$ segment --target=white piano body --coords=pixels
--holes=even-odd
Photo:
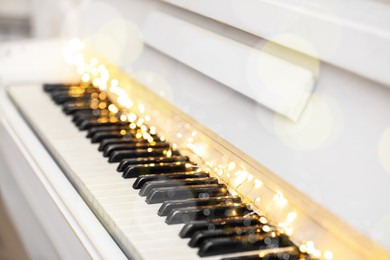
[[[346,20],[329,19],[314,7],[307,7],[304,1],[297,10],[282,1],[272,4],[267,1],[231,1],[225,7],[221,0],[213,2],[173,1],[113,1],[108,4],[102,2],[76,9],[77,13],[90,8],[91,13],[105,10],[114,21],[113,26],[123,26],[123,20],[132,21],[124,31],[131,37],[137,34],[134,24],[138,27],[145,41],[141,48],[137,42],[131,42],[133,52],[122,46],[124,52],[106,54],[130,74],[238,148],[276,173],[283,179],[367,237],[390,250],[390,203],[386,200],[390,195],[390,82],[388,70],[390,66],[390,29],[385,27],[387,17],[382,13],[390,8],[379,3],[366,6],[377,12],[377,17],[364,17],[365,27],[355,23],[358,15],[352,11]],[[28,253],[34,259],[49,259],[126,258],[123,253],[96,218],[23,119],[3,91],[0,104],[0,124],[1,196],[5,201]],[[257,96],[249,80],[242,82],[242,89],[238,85],[246,68],[233,64],[243,65],[229,50],[243,51],[247,54],[257,50],[284,59],[310,72],[315,82],[314,89],[305,87],[301,96],[303,100],[296,109],[281,108],[272,96]],[[75,79],[76,75],[62,60],[62,43],[56,40],[44,41],[37,40],[5,44],[0,47],[0,74],[4,85],[35,85],[47,82],[60,82]],[[273,15],[266,12],[277,12],[289,22],[294,21],[297,27],[288,28],[277,23],[271,31]],[[183,46],[178,43],[188,44],[185,35],[198,37],[199,43]],[[98,51],[116,44],[94,45]],[[300,37],[285,37],[289,30]],[[314,25],[321,26],[322,31],[312,32]],[[80,27],[79,36],[83,36],[87,27]],[[213,50],[227,56],[212,56]],[[64,34],[71,32],[73,27],[64,28]],[[183,30],[189,34],[180,35]]]

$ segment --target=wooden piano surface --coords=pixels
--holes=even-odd
[[[326,63],[321,63],[319,75],[313,92],[299,120],[293,123],[276,114],[265,107],[208,77],[144,44],[142,53],[135,63],[123,68],[130,74],[158,93],[163,95],[175,105],[254,159],[267,167],[288,183],[365,235],[389,249],[389,232],[390,204],[383,199],[390,196],[388,186],[390,182],[389,155],[389,131],[390,92],[388,87]],[[74,78],[71,72],[64,73],[60,55],[61,44],[43,41],[11,44],[2,46],[1,76],[7,85],[29,82],[40,83],[48,81],[61,81]],[[145,20],[144,15],[150,6],[157,10],[173,15],[175,8],[151,4],[151,0],[134,8],[123,8],[123,17],[130,19],[141,27]],[[222,31],[223,26],[213,21],[202,22],[196,15],[185,13],[177,16],[212,30],[219,31],[226,36],[231,36],[238,32],[233,29]],[[246,43],[259,41],[258,46],[267,43],[262,39],[256,39],[246,34],[239,33],[242,37],[241,41]],[[37,67],[37,60],[44,58]]]

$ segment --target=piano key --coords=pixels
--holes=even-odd
[[[139,149],[128,151],[114,151],[109,158],[108,162],[112,163],[115,162],[119,162],[124,159],[136,158],[145,157],[151,157],[162,156],[166,155],[167,149],[153,148],[148,148],[146,149]],[[179,155],[181,154],[177,151],[172,151],[172,155]]]
[[[217,184],[218,180],[215,178],[206,177],[208,178],[202,178],[171,180],[163,180],[151,181],[147,183],[140,189],[139,194],[141,196],[146,196],[150,193],[152,189],[157,188],[163,187],[167,187],[182,186],[189,185],[210,184]]]
[[[144,185],[150,181],[159,180],[179,179],[194,178],[202,178],[207,177],[210,175],[208,173],[204,172],[197,172],[191,171],[193,172],[182,172],[172,173],[162,174],[160,175],[156,174],[142,175],[138,176],[133,185],[133,189],[141,189]]]
[[[138,149],[157,148],[168,148],[170,147],[169,143],[165,142],[151,142],[153,143],[146,142],[142,142],[144,143],[119,144],[112,144],[106,145],[105,149],[103,151],[103,156],[108,157],[112,154],[113,151],[130,150]],[[120,137],[121,133],[120,135],[117,137]]]
[[[236,216],[243,216],[252,212],[248,209],[246,204],[238,203],[234,203],[230,205],[198,206],[200,207],[183,208],[173,209],[168,215],[166,219],[166,224],[172,224],[187,223],[191,221],[204,220],[219,218],[224,218]]]
[[[108,106],[111,103],[108,101],[99,101],[101,102],[94,103],[94,104],[90,102],[75,102],[67,103],[63,104],[62,111],[67,115],[72,115],[80,111],[87,111],[92,109],[95,110],[105,110]]]
[[[168,200],[178,200],[190,198],[208,197],[223,196],[229,195],[225,186],[220,184],[207,184],[205,185],[179,186],[173,188],[169,187],[157,188],[153,189],[147,196],[145,201],[149,204],[162,203]]]
[[[232,253],[250,251],[255,251],[261,249],[266,249],[280,247],[286,247],[293,246],[293,244],[286,235],[278,235],[274,237],[272,234],[258,234],[246,236],[239,236],[219,238],[208,239],[204,241],[200,248],[198,252],[199,256],[203,257],[216,255]]]
[[[127,130],[129,129],[129,125],[115,125],[113,126],[98,126],[90,128],[88,131],[87,137],[89,138],[90,137],[94,134],[98,132],[113,131]]]
[[[104,118],[91,119],[82,121],[78,126],[80,130],[87,130],[91,128],[91,127],[100,126],[104,126],[121,125],[125,125],[126,123],[121,121],[117,118],[116,117],[112,117],[106,118],[108,117],[102,117]]]
[[[43,88],[45,92],[49,93],[53,91],[60,90],[69,90],[69,88],[73,85],[78,85],[76,84],[72,84],[54,83],[45,83],[47,84],[43,84]]]
[[[96,109],[88,108],[88,109],[76,111],[72,114],[73,119],[71,120],[74,122],[75,122],[77,118],[81,118],[85,117],[92,116],[98,117],[99,115],[106,114],[106,115],[110,113],[111,112],[107,109]]]
[[[130,138],[127,136],[123,136],[125,137],[117,138],[111,138],[102,140],[98,148],[99,151],[103,151],[107,145],[112,144],[124,144],[143,143],[147,143],[148,141],[144,139]]]
[[[237,256],[229,257],[222,258],[222,260],[286,260],[284,259],[293,260],[309,260],[309,257],[301,253],[300,252],[298,248],[294,246],[289,246],[291,247],[276,248],[270,249],[266,249],[254,252],[248,255]]]
[[[251,235],[264,233],[275,232],[276,230],[275,228],[271,228],[267,225],[264,225],[260,224],[262,225],[257,225],[246,227],[240,227],[220,229],[210,230],[197,231],[191,238],[189,242],[189,246],[192,247],[198,247],[202,244],[204,240],[212,238],[231,237],[231,236],[242,235]]]
[[[80,125],[84,120],[95,119],[101,117],[103,117],[116,116],[108,110],[106,109],[93,109],[89,108],[89,109],[78,110],[71,115],[73,116],[72,120],[76,125]]]
[[[236,227],[243,227],[257,225],[262,223],[257,215],[250,215],[248,216],[232,217],[219,219],[215,219],[206,221],[195,221],[184,225],[179,234],[180,237],[184,238],[188,238],[192,236],[195,232],[203,230],[211,230],[223,228]]]
[[[157,164],[151,163],[153,164],[141,165],[134,165],[128,166],[124,172],[123,171],[122,177],[127,178],[135,178],[141,175],[150,174],[162,174],[178,172],[192,171],[196,171],[200,169],[196,166],[188,163],[161,163]]]
[[[91,141],[93,143],[98,143],[105,139],[114,138],[125,138],[130,140],[132,139],[136,139],[135,137],[136,131],[130,131],[130,129],[123,129],[119,131],[100,131],[90,135]],[[112,147],[110,146],[106,146],[106,151],[108,147]],[[116,144],[119,145],[125,145],[123,144]],[[107,154],[107,152],[104,153]],[[119,150],[121,149],[116,149]]]
[[[82,111],[88,111],[92,109],[93,109],[90,104],[85,104],[84,102],[82,103],[67,103],[62,107],[62,111],[67,115],[72,115],[77,112]]]
[[[122,172],[129,166],[132,165],[146,164],[155,163],[162,163],[179,162],[181,163],[186,162],[190,162],[188,156],[173,156],[169,157],[146,157],[140,158],[128,159],[122,160],[118,166],[117,171]]]
[[[90,95],[78,95],[70,96],[66,94],[61,94],[57,95],[53,95],[52,98],[55,103],[59,104],[63,104],[67,102],[82,102],[89,101],[90,99]]]
[[[223,196],[221,197],[203,198],[199,198],[183,200],[178,200],[166,201],[163,203],[158,211],[158,215],[161,216],[167,216],[170,212],[172,209],[190,207],[198,206],[215,205],[231,203],[240,203],[241,201],[240,197],[234,196]]]

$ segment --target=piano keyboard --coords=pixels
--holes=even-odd
[[[227,187],[194,162],[190,155],[185,155],[145,125],[121,119],[121,114],[108,99],[106,95],[91,87],[60,85],[45,85],[45,91],[36,87],[18,87],[10,90],[12,96],[23,114],[74,185],[106,228],[130,259],[198,259],[202,257],[210,259],[309,259],[309,255],[301,253],[289,237],[278,230],[267,218],[256,213],[236,195],[232,194]]]

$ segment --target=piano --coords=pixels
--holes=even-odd
[[[87,13],[97,14],[103,10],[107,15],[91,22],[100,30],[92,34],[91,24],[81,18],[78,25],[65,21],[63,36],[79,36],[71,40],[33,40],[1,44],[0,49],[0,73],[2,81],[0,100],[0,129],[1,195],[28,255],[33,259],[343,259],[389,259],[390,204],[386,200],[389,195],[390,172],[389,143],[390,80],[386,69],[390,64],[390,39],[386,13],[389,7],[385,3],[361,1],[351,12],[338,12],[336,4],[322,5],[316,2],[296,1],[294,6],[281,0],[271,3],[267,1],[184,1],[159,1],[93,2],[76,8],[72,15],[88,18]],[[364,9],[375,11],[376,16],[357,16]]]

